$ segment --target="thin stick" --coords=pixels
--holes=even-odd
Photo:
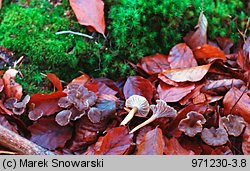
[[[56,32],[56,35],[67,34],[72,34],[82,36],[90,39],[94,39],[94,37],[88,35],[83,33],[78,32],[74,32],[69,30],[68,31],[64,31]]]
[[[54,155],[54,153],[43,148],[25,138],[4,127],[0,125],[0,144],[5,147],[16,152],[21,155]]]

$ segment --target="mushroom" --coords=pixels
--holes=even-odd
[[[102,115],[98,108],[94,107],[91,107],[88,112],[87,115],[89,119],[92,123],[99,123],[101,120]]]
[[[232,135],[236,137],[240,135],[245,127],[246,125],[246,124],[244,120],[241,116],[236,115],[232,115],[230,114],[226,117],[222,117],[221,120],[224,127],[227,131],[229,135]]]
[[[14,108],[14,104],[17,103],[18,100],[15,98],[8,98],[4,103],[4,107],[6,107],[8,109],[13,109]]]
[[[209,128],[208,130],[208,128],[204,128],[201,133],[201,139],[207,144],[213,146],[220,146],[226,144],[226,143],[228,140],[228,135],[225,129],[221,127],[217,128],[217,129],[213,127]]]
[[[63,126],[67,125],[70,121],[70,118],[72,114],[73,113],[69,110],[63,110],[61,111],[56,115],[55,120],[59,125]]]
[[[32,110],[31,110],[28,115],[29,119],[35,121],[42,117],[44,113],[43,110],[39,109],[40,108],[36,108]]]
[[[133,95],[131,96],[126,100],[125,105],[127,108],[131,108],[130,112],[128,114],[121,123],[120,125],[125,125],[132,119],[136,112],[137,113],[140,115],[145,116],[149,113],[150,107],[148,102],[146,98],[142,96],[138,95]]]
[[[14,108],[12,109],[13,113],[17,115],[22,115],[20,114],[24,113],[26,106],[30,99],[30,96],[28,95],[26,95],[22,102],[18,102],[13,104]]]
[[[184,134],[190,137],[193,137],[198,133],[202,131],[202,126],[206,121],[206,120],[203,115],[195,111],[189,111],[191,112],[187,113],[187,117],[181,120],[178,126],[178,129],[183,132],[184,132]]]
[[[176,117],[177,112],[174,108],[169,106],[165,101],[161,100],[156,100],[157,105],[151,105],[150,107],[153,112],[152,116],[142,123],[134,128],[129,132],[130,134],[133,133],[144,126],[152,122],[158,118],[165,117]]]

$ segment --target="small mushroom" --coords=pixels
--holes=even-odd
[[[56,115],[55,120],[59,125],[63,126],[67,125],[70,121],[70,118],[72,114],[73,113],[69,110],[63,110],[61,111]]]
[[[101,120],[102,115],[98,108],[94,107],[91,107],[88,112],[87,115],[89,119],[92,123],[99,123]]]
[[[61,97],[58,102],[58,105],[63,108],[67,108],[71,106],[73,103],[69,100],[67,96],[65,97]]]
[[[231,135],[236,137],[238,136],[242,133],[244,128],[245,128],[246,124],[244,120],[241,116],[236,115],[232,115],[230,114],[226,117],[222,117],[221,120],[224,127],[227,131],[229,135]]]
[[[176,117],[177,111],[172,107],[168,105],[167,104],[165,101],[161,100],[156,100],[157,105],[151,105],[150,107],[153,112],[152,116],[142,123],[134,128],[129,132],[130,134],[133,133],[139,129],[143,127],[152,122],[158,118],[165,117]]]
[[[18,100],[15,98],[8,98],[4,103],[4,107],[6,107],[8,109],[13,109],[14,108],[14,104],[17,103]]]
[[[189,111],[191,112],[187,113],[187,117],[181,120],[178,126],[178,129],[183,132],[184,132],[184,134],[190,137],[193,137],[198,133],[202,131],[202,126],[206,121],[206,120],[203,115],[195,111]]]
[[[131,96],[126,100],[125,105],[127,108],[131,108],[131,110],[121,123],[120,125],[125,125],[132,119],[136,112],[137,113],[140,115],[145,116],[149,113],[150,107],[148,102],[146,98],[142,96],[138,95],[133,95]]]
[[[32,110],[31,110],[28,115],[29,119],[33,121],[35,121],[42,117],[44,113],[43,110],[39,109],[40,108],[36,108]]]
[[[226,144],[228,140],[228,135],[225,129],[220,127],[216,129],[217,128],[211,127],[210,129],[206,128],[203,129],[201,133],[201,139],[207,144],[213,146],[220,146]]]
[[[14,108],[12,109],[13,113],[17,115],[22,115],[20,114],[24,113],[26,106],[30,99],[30,96],[28,95],[26,95],[22,102],[18,102],[13,104]]]

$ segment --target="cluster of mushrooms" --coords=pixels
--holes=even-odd
[[[210,128],[202,128],[206,121],[205,117],[201,114],[195,111],[191,111],[186,114],[186,118],[182,119],[179,123],[178,128],[181,131],[186,135],[190,137],[193,137],[199,133],[200,133],[201,139],[207,144],[213,146],[220,146],[226,144],[229,140],[228,136],[230,135],[236,137],[238,137],[243,131],[246,125],[246,123],[241,116],[235,115],[230,114],[226,116],[220,118],[219,128],[212,127]],[[126,108],[129,108],[129,112],[122,122],[119,124],[125,126],[132,119],[135,114],[142,117],[146,117],[151,109],[153,113],[151,117],[150,117],[145,121],[134,128],[129,132],[130,134],[151,123],[158,118],[166,117],[169,118],[175,118],[177,115],[177,111],[172,107],[168,105],[165,101],[161,100],[156,100],[157,105],[150,105],[145,97],[138,95],[132,95],[126,100],[125,104]]]

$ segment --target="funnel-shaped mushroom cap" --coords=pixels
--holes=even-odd
[[[229,135],[232,135],[236,137],[240,135],[245,127],[246,125],[246,124],[243,118],[237,115],[231,115],[231,114],[226,117],[222,117],[221,120],[223,124],[223,125],[227,131]]]
[[[161,100],[156,100],[156,103],[158,104],[154,105],[150,105],[151,110],[152,110],[154,115],[157,115],[158,119],[160,117],[176,117],[177,113],[177,111],[172,107],[168,105],[167,104],[165,101]]]
[[[228,140],[228,135],[225,129],[223,128],[219,128],[215,129],[214,127],[209,128],[211,129],[205,128],[203,129],[201,135],[201,139],[206,143],[209,145],[214,146],[220,146],[225,144]]]
[[[129,97],[126,101],[125,106],[129,108],[137,108],[138,115],[139,114],[143,116],[146,116],[149,112],[150,108],[149,104],[146,98],[142,96],[138,95],[133,95]]]

